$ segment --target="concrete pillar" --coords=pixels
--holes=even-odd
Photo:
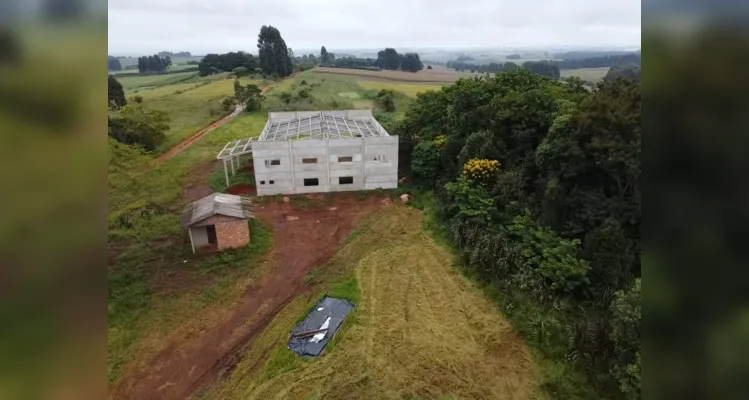
[[[228,173],[228,169],[226,160],[224,158],[223,163],[225,175],[226,184],[227,188],[230,186],[230,182]]]

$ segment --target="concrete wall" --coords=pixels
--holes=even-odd
[[[194,250],[198,250],[200,248],[209,244],[208,240],[207,231],[205,225],[200,227],[190,227],[190,233]]]
[[[381,188],[397,188],[398,152],[398,136],[393,136],[344,139],[303,140],[285,141],[261,141],[252,143],[256,185],[258,195],[290,194],[366,190]],[[304,186],[304,180],[318,178],[318,186]],[[340,157],[351,157],[351,162],[339,162]],[[354,180],[351,184],[341,183],[341,178]],[[270,160],[280,160],[280,165],[269,165]],[[316,163],[304,163],[304,159],[316,159]]]
[[[250,243],[250,234],[248,220],[241,219],[236,221],[219,223],[215,225],[217,241],[219,250],[244,246]]]

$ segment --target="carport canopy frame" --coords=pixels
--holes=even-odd
[[[239,157],[245,155],[251,154],[252,152],[251,144],[253,140],[258,140],[255,138],[247,138],[227,143],[217,156],[217,158],[223,161],[227,189],[230,184],[228,162],[231,162],[231,168],[232,176],[236,174],[236,171],[239,167]]]

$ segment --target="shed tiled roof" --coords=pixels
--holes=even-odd
[[[248,218],[252,216],[247,207],[250,204],[248,199],[235,195],[219,193],[214,193],[193,203],[185,208],[181,220],[181,225],[183,229],[187,228],[198,222],[215,215],[221,215],[239,218]]]

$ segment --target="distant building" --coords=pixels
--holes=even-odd
[[[239,196],[220,193],[214,193],[206,197],[194,202],[184,210],[181,221],[182,229],[188,229],[191,242],[193,253],[202,253],[219,251],[229,248],[241,247],[250,243],[250,231],[247,219],[253,216],[248,209],[249,201]]]
[[[398,188],[398,137],[390,135],[373,117],[371,110],[346,110],[341,111],[293,112],[274,112],[269,114],[269,119],[259,138],[251,138],[228,143],[216,158],[223,160],[227,185],[229,185],[229,162],[233,173],[242,158],[252,155],[257,192],[258,196],[267,195],[350,191]]]

